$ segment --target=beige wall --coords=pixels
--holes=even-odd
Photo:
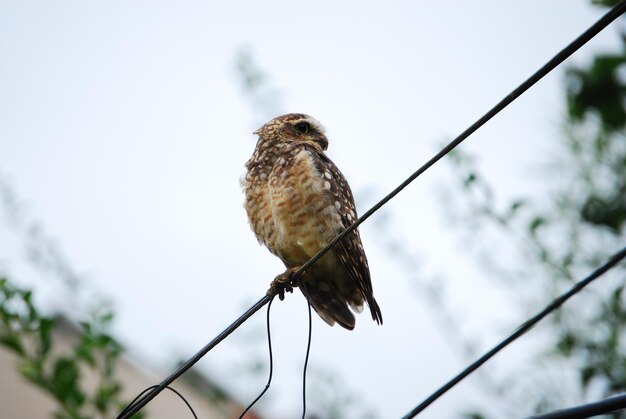
[[[18,358],[11,352],[0,346],[0,419],[25,419],[50,418],[57,407],[55,400],[24,379],[17,370]],[[199,418],[210,419],[236,418],[243,409],[241,405],[231,400],[226,400],[216,405],[209,403],[198,390],[185,383],[184,377],[174,382],[172,386],[185,397],[194,409]],[[117,377],[124,385],[123,399],[130,401],[144,389],[161,381],[165,376],[159,376],[123,358],[117,365]],[[158,419],[185,418],[193,417],[184,402],[169,390],[165,390],[144,408],[150,418]],[[69,350],[77,335],[77,331],[71,325],[61,321],[54,334],[55,351]],[[84,376],[86,386],[95,385],[94,377],[87,372]],[[260,418],[253,414],[245,415],[247,419]]]

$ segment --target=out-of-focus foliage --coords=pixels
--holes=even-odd
[[[626,163],[625,129],[626,125],[626,52],[596,56],[588,68],[572,68],[567,73],[567,95],[569,114],[575,126],[597,123],[597,129],[582,138],[573,137],[570,147],[573,153],[580,154],[585,151],[583,158],[592,159],[593,167],[586,167],[590,171],[601,165],[599,174],[603,176],[607,171],[613,182],[608,188],[598,186],[589,191],[581,209],[581,215],[585,221],[601,227],[606,227],[618,233],[626,220],[626,176],[624,176]],[[626,40],[623,47],[626,49]]]
[[[459,202],[446,202],[446,206],[456,208],[455,216],[467,230],[493,276],[519,289],[518,302],[525,307],[537,308],[546,303],[573,282],[585,276],[626,243],[626,37],[622,36],[622,49],[614,53],[595,56],[588,65],[568,69],[566,76],[567,113],[563,138],[555,154],[550,158],[536,193],[504,203],[497,199],[494,187],[478,170],[473,158],[460,152],[454,153],[452,161],[458,184],[448,198]],[[577,379],[576,385],[554,386],[557,382],[573,384],[565,376],[535,384],[532,392],[523,392],[525,399],[517,401],[528,408],[527,414],[559,408],[571,400],[590,401],[626,390],[626,294],[624,290],[626,269],[622,263],[550,318],[550,341],[546,342],[547,364],[559,366],[553,369],[538,367],[534,379],[544,374],[562,374],[564,365]],[[501,257],[500,250],[508,244],[514,257],[522,256],[522,263],[512,267],[511,258]],[[517,378],[511,377],[506,387],[515,392]],[[604,6],[614,5],[618,1],[593,1]],[[617,418],[626,418],[626,412],[611,416]],[[480,413],[472,413],[478,417],[487,417]]]
[[[77,343],[70,349],[58,348],[53,337],[54,319],[42,315],[33,303],[32,292],[15,286],[4,277],[0,282],[0,344],[14,353],[19,358],[19,371],[29,381],[52,396],[58,403],[59,407],[55,414],[55,418],[104,418],[113,417],[126,405],[120,399],[121,384],[115,377],[115,365],[122,351],[121,345],[107,333],[113,315],[108,311],[95,312],[89,322],[81,323],[82,330]],[[85,384],[87,374],[96,384],[92,386]]]
[[[280,90],[271,83],[271,79],[269,75],[261,69],[259,65],[255,62],[253,54],[249,48],[243,47],[237,53],[235,60],[235,68],[242,90],[253,110],[255,115],[259,120],[254,122],[259,124],[280,114],[281,102],[281,95]]]
[[[597,55],[588,68],[570,68],[567,77],[567,96],[570,116],[574,121],[579,123],[585,120],[591,112],[600,117],[603,128],[610,133],[624,128],[626,121],[626,111],[623,104],[626,91],[623,83],[626,58],[623,54]]]
[[[623,0],[592,0],[592,3],[596,5],[603,6],[612,7],[618,4],[618,3]]]

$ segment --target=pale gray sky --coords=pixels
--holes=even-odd
[[[582,0],[356,2],[146,1],[0,2],[0,172],[27,203],[27,216],[42,222],[93,291],[113,300],[117,315],[116,332],[132,353],[163,367],[164,376],[173,361],[196,352],[265,292],[271,279],[283,269],[281,262],[258,245],[247,224],[238,180],[255,143],[256,118],[241,92],[234,68],[236,53],[246,45],[283,95],[284,111],[309,113],[326,126],[330,140],[329,154],[345,174],[357,194],[369,188],[379,199],[430,157],[442,141],[459,133],[598,18],[601,12]],[[370,261],[375,292],[386,323],[380,328],[365,315],[359,316],[355,332],[328,327],[315,316],[311,366],[336,371],[343,382],[382,418],[397,417],[409,410],[465,364],[439,330],[426,303],[378,243],[376,230],[366,223],[361,230]],[[425,276],[437,274],[450,276],[451,308],[464,316],[468,333],[480,336],[485,347],[522,320],[500,297],[479,274],[448,227],[433,191],[446,178],[444,164],[437,165],[384,209],[419,260]],[[535,180],[528,174],[555,140],[564,108],[562,66],[470,139],[463,148],[479,155],[482,169],[513,193],[531,189]],[[300,370],[306,343],[306,305],[298,292],[273,305],[274,385],[259,407],[270,417],[293,417],[300,407]],[[251,400],[264,385],[265,375],[252,380],[231,365],[243,365],[251,354],[265,355],[265,346],[246,348],[248,335],[262,329],[264,314],[259,314],[199,363],[199,368],[225,383],[242,401]],[[34,286],[42,302],[53,309],[76,305],[27,265],[17,235],[5,225],[0,231],[0,268],[22,283]],[[453,417],[477,397],[480,388],[470,379],[423,414],[424,418]],[[573,58],[582,63],[591,52],[614,46],[615,28],[608,29]],[[507,354],[501,355],[492,368],[507,368]]]

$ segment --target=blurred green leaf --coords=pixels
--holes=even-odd
[[[612,7],[618,4],[621,0],[592,0],[592,4],[599,5],[599,6]]]
[[[623,295],[624,285],[619,285],[613,292],[611,296],[610,303],[610,311],[616,313],[620,313],[624,311],[623,300]]]
[[[469,188],[476,180],[477,179],[476,174],[472,173],[471,173],[469,174],[468,174],[463,183],[466,188]]]
[[[49,388],[43,374],[43,366],[40,360],[27,359],[19,365],[19,369],[22,375],[29,380],[34,383],[48,390]]]
[[[590,381],[596,374],[596,370],[595,366],[591,365],[587,365],[582,368],[580,372],[581,380],[582,383],[584,387],[588,386],[590,382]]]
[[[619,193],[608,198],[603,198],[593,195],[586,200],[581,210],[581,216],[586,222],[600,226],[604,226],[609,228],[618,233],[626,221],[626,196],[619,191]]]
[[[5,335],[0,335],[0,344],[8,348],[21,355],[25,353],[24,349],[19,339],[16,335],[10,334]]]
[[[514,212],[518,210],[524,206],[525,202],[523,199],[517,199],[511,202],[509,211],[512,212]]]
[[[535,216],[531,221],[528,226],[529,231],[532,235],[536,234],[537,229],[543,225],[546,224],[546,219],[540,216]]]
[[[580,121],[590,112],[595,112],[599,115],[604,126],[610,131],[621,130],[626,124],[626,110],[624,106],[625,88],[621,83],[617,72],[626,61],[624,55],[600,55],[595,57],[590,67],[586,69],[572,68],[567,73],[567,94],[569,115],[574,119]]]
[[[112,323],[112,322],[114,318],[114,313],[111,311],[106,311],[106,312],[99,316],[99,321],[103,326],[107,326]]]
[[[571,333],[567,333],[562,336],[557,343],[557,349],[563,356],[568,357],[572,355],[572,352],[577,343],[577,339],[575,335]]]
[[[54,392],[64,404],[68,404],[72,406],[79,406],[83,403],[85,398],[83,392],[79,389],[78,380],[80,375],[79,370],[74,360],[70,358],[59,358],[54,364],[51,383],[51,387]]]
[[[96,367],[96,362],[92,352],[90,348],[83,346],[85,345],[80,345],[75,349],[75,353],[77,357],[85,362],[91,367]]]
[[[41,355],[47,355],[52,345],[52,331],[55,324],[54,320],[47,318],[41,318],[39,321],[39,336]]]
[[[97,391],[94,403],[98,411],[105,413],[110,409],[111,403],[115,400],[119,393],[121,389],[120,384],[114,384],[112,385],[107,385],[99,387]]]

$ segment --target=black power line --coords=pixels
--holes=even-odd
[[[127,406],[117,417],[119,419],[127,419],[138,412],[164,389],[201,359],[207,353],[235,330],[249,318],[272,299],[272,296],[266,295],[257,302],[222,332],[187,361],[181,365],[178,369],[157,386],[152,389],[143,396]]]
[[[527,418],[530,419],[580,419],[607,414],[621,410],[626,409],[626,393],[608,398],[600,401],[564,409],[560,409],[555,411],[537,415]]]
[[[626,11],[626,0],[615,6],[606,14],[586,31],[557,54],[542,67],[510,93],[479,119],[422,166],[391,192],[372,207],[306,263],[293,275],[297,277],[326,253],[329,249],[355,229],[418,177],[451,151],[482,126],[510,104],[585,44]]]
[[[432,394],[409,413],[403,417],[405,419],[414,417],[425,409],[431,404],[453,387],[480,367],[491,358],[507,346],[530,330],[537,323],[557,309],[570,298],[580,291],[586,286],[612,268],[626,256],[626,246],[612,256],[601,266],[584,279],[575,284],[572,288],[560,296],[538,313],[518,327],[513,333],[494,347]]]
[[[198,417],[190,403],[187,400],[181,393],[172,387],[168,386],[166,388],[168,389],[179,397],[185,404],[193,415],[194,419],[198,419]],[[158,386],[154,385],[149,387],[144,390],[138,395],[136,397],[133,401],[131,401],[130,405],[134,404],[137,400],[141,398],[144,394],[152,390]]]
[[[371,208],[303,265],[293,274],[292,279],[296,280],[302,273],[325,254],[332,247],[355,229],[411,183],[418,177],[460,144],[467,138],[501,111],[596,35],[618,17],[626,11],[626,0],[624,0],[612,9],[590,28],[556,55],[547,63],[458,136],[438,153],[423,165],[396,188]],[[262,307],[270,301],[274,291],[268,291],[267,295],[262,298],[227,328],[155,388],[128,406],[118,415],[118,419],[127,419],[139,411],[157,395],[177,378],[190,368],[219,343]]]

